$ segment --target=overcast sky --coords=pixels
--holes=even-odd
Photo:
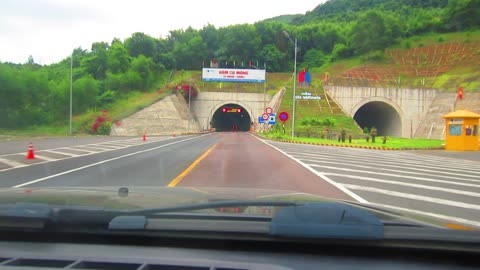
[[[135,32],[142,32],[155,37],[166,37],[170,30],[184,29],[190,26],[198,30],[209,23],[219,27],[235,24],[250,23],[280,15],[291,14],[304,14],[327,0],[297,0],[293,1],[279,0],[175,0],[166,1],[162,0],[136,0],[132,1],[114,0],[0,0],[0,62],[25,63],[31,54],[36,63],[47,64],[59,61],[69,55],[73,48],[80,47],[89,50],[92,43],[98,41],[104,41],[111,42],[114,36],[123,40]]]

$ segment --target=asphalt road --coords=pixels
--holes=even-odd
[[[417,152],[384,151],[361,149],[328,147],[282,143],[263,140],[248,133],[225,132],[200,135],[153,137],[144,142],[139,138],[120,138],[74,139],[62,141],[41,140],[34,143],[40,150],[36,151],[37,159],[29,160],[16,148],[25,148],[29,141],[13,142],[8,153],[0,155],[0,188],[69,186],[69,187],[92,186],[128,187],[147,186],[231,187],[248,189],[255,188],[288,190],[293,193],[311,193],[331,198],[342,199],[384,206],[396,210],[404,210],[410,213],[418,213],[480,227],[480,162],[453,157]]]
[[[405,151],[385,151],[349,148],[310,146],[312,145],[297,145],[274,142],[267,143],[316,173],[320,178],[335,184],[348,190],[349,195],[361,202],[390,208],[454,221],[480,227],[480,163],[478,159],[479,152],[459,153],[452,154],[441,150],[435,154],[431,152],[426,153]]]

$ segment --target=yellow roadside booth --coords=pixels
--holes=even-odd
[[[445,149],[455,151],[479,151],[479,124],[480,114],[479,114],[465,110],[458,110],[445,115],[443,117],[446,121],[446,136]]]

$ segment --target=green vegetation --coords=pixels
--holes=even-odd
[[[36,64],[33,58],[29,57],[24,64],[0,63],[0,129],[19,130],[34,126],[63,127],[68,123],[70,76],[70,62],[73,62],[73,113],[76,117],[76,126],[83,126],[82,119],[93,119],[101,110],[107,110],[111,122],[122,112],[129,112],[147,104],[146,98],[158,99],[155,91],[165,87],[172,71],[177,70],[175,77],[179,82],[200,77],[198,73],[182,70],[199,70],[213,59],[218,59],[221,67],[249,67],[249,62],[255,66],[266,67],[268,73],[277,72],[288,73],[293,70],[293,43],[285,36],[284,31],[298,40],[298,67],[306,67],[318,76],[322,73],[341,74],[346,70],[367,62],[382,65],[396,63],[384,50],[390,46],[402,48],[426,47],[433,43],[449,44],[453,39],[469,45],[479,41],[480,13],[480,0],[433,0],[423,1],[401,0],[330,0],[304,15],[282,16],[250,24],[233,25],[219,28],[209,24],[201,29],[190,28],[171,31],[166,38],[155,38],[140,32],[134,33],[123,41],[117,38],[109,42],[94,42],[89,49],[75,48],[70,56],[57,63],[44,66]],[[465,81],[467,91],[478,86],[478,61],[466,67],[466,73],[455,71],[447,71],[438,79],[426,78],[429,85],[447,87]],[[298,106],[298,119],[314,116],[322,119],[333,114],[337,127],[353,131],[356,129],[353,120],[343,120],[341,114],[324,110],[328,107],[323,100],[316,104],[312,102],[307,106]],[[285,78],[275,79],[274,75],[265,86],[269,94],[283,85]],[[291,89],[289,87],[281,108],[291,112]],[[411,77],[402,75],[402,80],[413,85],[418,83],[418,77]],[[463,55],[451,55],[459,59],[456,63],[461,63]],[[315,85],[314,92],[321,93],[321,86]],[[263,91],[263,85],[257,85],[255,91]],[[424,60],[419,66],[424,65],[429,55],[425,55]],[[201,85],[210,90],[212,85]],[[467,34],[452,34],[461,31]],[[242,91],[241,85],[236,91]]]
[[[375,143],[370,141],[366,143],[366,139],[353,139],[350,144],[347,137],[346,142],[340,142],[336,139],[308,138],[300,137],[296,137],[292,140],[295,142],[304,143],[312,143],[336,145],[348,147],[376,147],[396,149],[442,149],[444,145],[444,140],[414,139],[401,138],[391,137],[387,137],[385,145],[383,142],[383,137],[378,137]],[[269,133],[265,133],[260,135],[267,138],[279,140],[291,140],[291,136],[282,134],[278,132],[271,132]]]

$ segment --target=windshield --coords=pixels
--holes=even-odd
[[[14,215],[23,215],[31,210],[43,217],[60,209],[81,209],[81,219],[99,209],[132,215],[140,210],[185,212],[220,217],[257,217],[270,222],[283,208],[304,206],[309,211],[326,211],[322,222],[333,223],[350,217],[338,214],[344,205],[366,209],[386,224],[408,222],[455,230],[480,230],[480,8],[476,0],[452,1],[345,0],[245,1],[230,3],[223,1],[179,1],[177,5],[156,1],[106,1],[8,0],[0,2],[0,199],[0,215],[22,208]],[[341,208],[307,208],[309,203],[341,202]],[[368,217],[369,225],[379,225]],[[196,205],[205,205],[202,209],[190,208]],[[54,208],[38,208],[39,204]]]

